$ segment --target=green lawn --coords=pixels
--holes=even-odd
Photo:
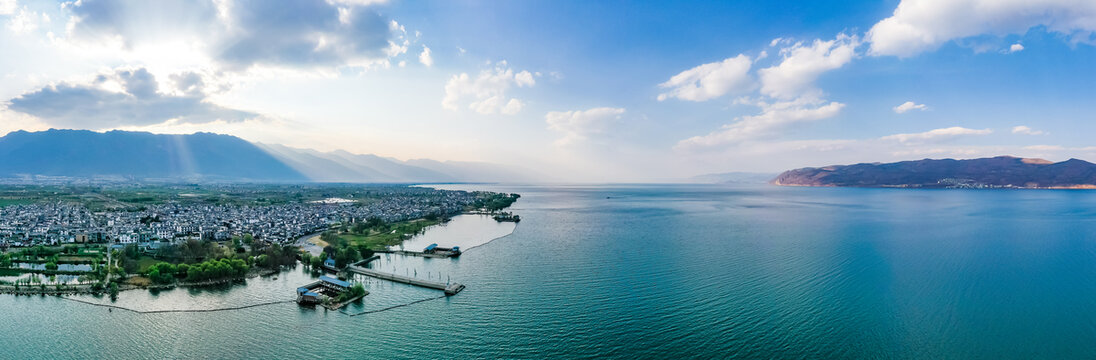
[[[420,219],[407,222],[403,222],[392,224],[387,231],[380,232],[372,231],[367,235],[348,233],[341,233],[339,236],[344,239],[355,245],[365,244],[369,249],[380,249],[387,246],[397,245],[401,243],[405,240],[404,234],[409,234],[414,235],[426,229],[424,228],[441,223],[437,220],[430,220]]]
[[[145,256],[143,255],[137,260],[138,266],[140,273],[145,273],[148,269],[150,267],[162,261],[153,258],[149,256]]]

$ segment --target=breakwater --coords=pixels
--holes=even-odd
[[[140,314],[178,313],[196,313],[215,312],[237,310],[241,310],[250,308],[295,302],[293,300],[288,300],[274,301],[262,303],[233,307],[210,309],[181,309],[159,310],[139,310],[113,305],[96,303],[62,296],[59,298],[66,300],[93,306],[122,310]]]
[[[342,313],[352,317],[357,316],[370,314],[382,312],[412,305],[428,301],[440,299],[447,297],[446,295],[441,296],[429,298],[418,300],[403,304],[396,305],[380,309],[365,311],[360,312],[351,314],[341,310]]]

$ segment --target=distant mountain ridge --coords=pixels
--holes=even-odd
[[[464,162],[441,162],[430,160],[403,161],[371,155],[359,155],[344,151],[324,152],[267,144],[255,144],[234,136],[205,133],[170,135],[121,131],[97,132],[85,130],[50,130],[38,132],[17,131],[0,138],[0,179],[32,175],[81,178],[104,177],[118,177],[137,180],[147,179],[189,181],[318,182],[381,183],[466,182],[489,182],[534,181],[537,175],[493,164]]]
[[[414,159],[405,161],[368,154],[354,154],[341,150],[324,152],[308,149],[298,149],[281,145],[265,144],[256,144],[284,163],[317,181],[328,182],[359,182],[363,181],[368,182],[533,182],[543,178],[529,170],[520,170],[501,165],[478,162],[439,161],[426,159]]]
[[[850,165],[839,165],[816,168],[804,168],[786,171],[771,181],[775,185],[794,186],[888,187],[933,188],[1096,188],[1096,164],[1077,159],[1071,159],[1056,163],[1041,159],[1022,158],[1007,156],[964,160],[944,159],[937,160],[929,159],[888,163],[865,163]]]
[[[0,176],[15,176],[19,174],[75,177],[118,176],[137,178],[185,179],[202,178],[217,180],[232,179],[256,181],[306,181],[307,177],[248,142],[237,137],[207,133],[197,133],[189,135],[163,135],[139,132],[111,131],[103,133],[84,130],[51,130],[41,132],[16,131],[0,138]]]

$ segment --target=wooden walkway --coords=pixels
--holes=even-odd
[[[412,256],[426,257],[435,258],[448,258],[455,257],[450,255],[444,254],[434,254],[421,252],[401,250],[396,250],[391,252],[391,253],[399,255]]]
[[[447,296],[457,294],[466,287],[458,283],[449,283],[449,284],[415,278],[389,273],[378,271],[357,266],[348,266],[347,271],[381,279],[434,289],[443,290]]]

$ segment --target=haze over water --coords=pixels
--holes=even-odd
[[[591,357],[619,358],[736,357],[779,358],[1096,358],[1096,207],[1096,191],[925,190],[676,185],[542,187],[449,185],[444,188],[503,191],[523,194],[512,210],[523,218],[511,234],[470,250],[458,259],[382,259],[383,266],[444,273],[469,287],[456,296],[355,317],[287,304],[211,313],[140,314],[99,308],[55,298],[0,296],[0,340],[12,358],[74,357],[208,358],[316,356],[322,358],[513,358]],[[123,292],[116,305],[141,309],[216,308],[291,299],[293,288],[312,278],[299,268],[272,278],[247,280],[247,285],[208,290],[178,289],[156,293],[140,290]],[[346,312],[355,313],[436,297],[439,292],[370,279],[369,296]],[[488,218],[458,218],[462,235],[478,220],[487,235],[508,231]],[[436,228],[428,240],[443,245],[445,228]]]

